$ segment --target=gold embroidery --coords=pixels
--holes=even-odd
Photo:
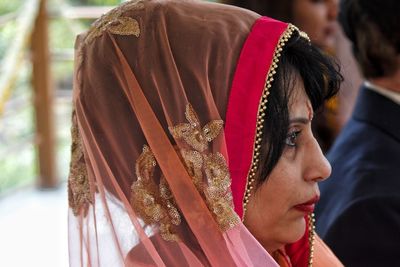
[[[142,154],[139,157],[136,162],[136,171],[137,181],[132,184],[131,189],[132,193],[131,204],[135,209],[146,225],[159,224],[160,233],[163,238],[168,241],[177,241],[180,239],[172,225],[179,225],[181,222],[180,214],[175,206],[175,202],[166,182],[164,177],[161,177],[159,185],[157,186],[153,176],[156,165],[156,161],[148,146],[144,146]]]
[[[185,163],[188,173],[192,178],[194,184],[199,192],[202,192],[203,188],[203,181],[202,177],[203,177],[202,171],[203,161],[202,155],[197,151],[186,150],[182,149],[181,152],[182,157]]]
[[[78,129],[77,124],[75,111],[73,111],[72,116],[72,121],[71,134],[72,138],[71,155],[70,171],[68,181],[68,197],[69,205],[72,209],[75,216],[78,216],[82,211],[84,216],[86,217],[89,205],[93,203],[93,196],[90,191],[90,186],[83,153],[81,140]]]
[[[223,125],[222,120],[214,120],[209,123],[202,129],[197,115],[189,103],[186,108],[186,118],[189,123],[183,123],[168,129],[175,138],[184,140],[188,146],[196,150],[185,149],[177,150],[196,188],[204,199],[208,207],[219,226],[222,231],[226,231],[239,223],[240,219],[236,214],[233,209],[232,195],[230,189],[231,182],[228,168],[225,159],[221,153],[208,153],[204,152],[208,147],[208,143],[217,137],[221,130]],[[179,211],[176,207],[176,203],[164,176],[162,174],[158,187],[153,176],[156,163],[155,158],[148,146],[144,146],[143,151],[136,162],[136,171],[137,181],[132,184],[132,194],[131,203],[138,214],[147,225],[159,224],[160,234],[165,240],[178,242],[179,238],[174,227],[180,225],[181,221],[181,215]]]
[[[225,160],[222,154],[218,153],[213,153],[215,154],[204,155],[204,167],[207,179],[207,185],[205,192],[207,203],[209,208],[212,212],[214,217],[220,226],[221,230],[225,231],[235,226],[239,221],[239,219],[232,208],[232,197],[230,189],[231,182],[228,168]]]
[[[225,231],[233,227],[238,224],[240,220],[233,209],[232,196],[230,189],[231,181],[229,171],[225,160],[222,154],[218,153],[208,153],[203,152],[208,148],[208,143],[215,139],[219,134],[223,126],[223,120],[214,120],[205,125],[202,129],[197,114],[189,103],[186,108],[186,118],[190,124],[183,123],[169,129],[174,138],[178,139],[182,139],[191,147],[196,150],[190,150],[182,149],[181,154],[184,160],[187,170],[200,194],[205,198],[207,206],[216,220],[221,230]],[[205,173],[206,179],[203,181],[203,173]]]
[[[186,108],[185,116],[189,123],[183,123],[176,125],[178,126],[169,127],[170,132],[175,139],[182,139],[190,146],[194,149],[199,152],[203,152],[208,146],[208,142],[210,142],[217,137],[223,125],[223,120],[214,120],[206,124],[202,129],[198,117],[193,108],[189,103]]]
[[[161,196],[165,201],[169,216],[170,216],[172,224],[177,225],[181,224],[181,218],[179,213],[176,207],[175,200],[174,202],[173,196],[164,177],[161,177],[159,188],[160,190]]]
[[[140,33],[140,29],[139,24],[137,20],[127,16],[122,16],[127,12],[133,10],[142,9],[145,5],[140,1],[129,1],[122,4],[105,14],[93,23],[86,36],[85,42],[88,43],[92,42],[94,39],[102,35],[106,30],[113,34],[124,35],[133,35],[139,37]]]

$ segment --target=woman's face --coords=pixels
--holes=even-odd
[[[308,34],[313,43],[323,49],[328,49],[333,47],[335,41],[336,21],[338,13],[338,0],[293,0],[293,23]]]
[[[245,215],[244,223],[257,240],[271,253],[286,244],[299,240],[305,234],[305,215],[311,213],[319,196],[319,189],[317,183],[327,178],[331,172],[331,168],[312,133],[311,124],[313,113],[311,104],[303,88],[303,81],[297,80],[289,107],[289,116],[290,123],[283,154],[265,182],[252,192]]]

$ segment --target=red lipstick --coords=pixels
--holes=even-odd
[[[309,201],[299,204],[293,207],[296,209],[302,212],[308,213],[312,213],[314,210],[316,202],[318,202],[319,198],[319,197],[317,194],[316,196],[309,200]]]

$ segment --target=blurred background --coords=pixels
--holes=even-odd
[[[68,266],[67,217],[68,204],[66,184],[70,155],[70,115],[71,111],[74,43],[76,35],[86,30],[95,19],[123,0],[0,0],[0,266]]]

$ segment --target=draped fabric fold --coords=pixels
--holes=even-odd
[[[216,4],[191,1],[128,1],[98,19],[87,33],[79,36],[76,43],[73,128],[73,157],[69,179],[70,225],[70,266],[276,266],[275,262],[245,228],[233,208],[223,124],[230,85],[239,53],[254,22],[260,16],[251,12]]]
[[[263,44],[254,56],[255,79],[262,84],[249,89],[254,97],[242,98],[243,103],[257,113],[267,73],[277,45],[288,25],[243,9],[208,2],[184,0],[135,0],[125,2],[97,20],[86,34],[78,36],[76,43],[74,85],[73,140],[69,182],[69,242],[70,266],[278,266],[276,262],[249,232],[240,220],[242,215],[234,205],[239,206],[244,196],[237,197],[236,183],[246,184],[248,170],[235,181],[231,176],[238,155],[233,155],[227,138],[232,132],[225,124],[233,81],[238,77],[237,66],[242,49],[255,34],[263,35]]]

